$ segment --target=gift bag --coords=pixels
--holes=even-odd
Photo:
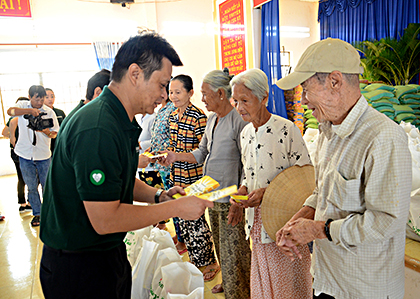
[[[139,254],[142,247],[142,244],[143,236],[149,236],[153,227],[154,226],[150,226],[134,231],[127,232],[124,242],[126,246],[127,253],[127,257],[129,261],[131,266],[133,266]]]
[[[177,295],[189,295],[198,288],[204,288],[204,281],[202,272],[195,266],[191,263],[187,262],[173,262],[161,268],[163,289],[161,297],[168,298],[169,292],[172,296]],[[202,297],[186,297],[189,298],[204,298]]]
[[[159,245],[153,241],[143,240],[143,246],[141,250],[137,260],[133,268],[132,273],[132,299],[145,299],[149,298],[150,286],[151,281],[147,281],[148,273],[154,272],[154,262]]]
[[[176,249],[175,245],[169,232],[165,231],[166,230],[161,230],[155,227],[153,228],[152,228],[149,235],[145,235],[144,234],[143,239],[151,241],[153,241],[159,244],[159,249],[169,248],[168,247]]]
[[[151,231],[150,236],[143,236],[143,246],[133,267],[132,274],[132,299],[145,299],[149,298],[152,281],[155,271],[156,262],[158,251],[167,248],[172,248],[176,251],[172,238],[168,232],[154,227]]]
[[[196,288],[194,291],[187,295],[179,294],[174,294],[168,293],[167,298],[165,299],[200,299],[204,298],[204,287],[198,287],[200,288]]]
[[[177,250],[169,247],[161,250],[157,253],[157,256],[154,276],[153,276],[151,289],[150,294],[150,299],[156,299],[165,298],[162,295],[163,288],[161,268],[173,262],[182,262],[182,257],[178,254]]]

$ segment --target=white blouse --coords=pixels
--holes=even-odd
[[[274,178],[282,171],[290,166],[311,164],[309,154],[300,131],[292,122],[277,115],[271,115],[270,119],[256,130],[251,122],[245,126],[241,134],[242,162],[244,166],[244,178],[241,184],[247,187],[249,193],[257,189],[267,187]],[[245,229],[248,240],[254,221],[254,208],[247,208]],[[274,242],[265,231],[264,227],[262,227],[261,236],[262,243],[269,243]]]

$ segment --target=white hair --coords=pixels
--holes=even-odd
[[[220,89],[224,89],[225,93],[227,99],[230,99],[231,95],[231,87],[229,83],[231,79],[234,76],[230,75],[229,76],[229,71],[226,67],[223,71],[219,70],[215,70],[211,71],[205,75],[203,79],[203,83],[206,83],[210,85],[210,89],[214,92],[216,92]]]
[[[266,97],[269,91],[268,80],[266,74],[262,70],[254,68],[255,69],[250,69],[240,73],[233,78],[230,83],[232,87],[236,84],[244,84],[244,86],[251,90],[252,93],[257,97],[260,102]]]

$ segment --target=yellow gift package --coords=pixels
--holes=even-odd
[[[140,155],[142,155],[146,156],[151,159],[153,159],[161,157],[167,157],[168,153],[166,153],[158,154],[154,155],[149,152],[145,152]]]
[[[215,180],[209,176],[205,176],[200,179],[184,189],[186,193],[185,197],[186,196],[190,196],[193,195],[197,196],[211,191],[215,189],[221,185]],[[176,199],[182,197],[182,195],[178,194],[176,194],[172,197]]]
[[[237,193],[237,186],[235,185],[234,185],[218,190],[208,193],[197,196],[201,198],[207,200],[214,201],[227,196]]]
[[[242,200],[248,200],[248,196],[246,195],[231,195],[231,198],[235,200],[236,202],[240,202]]]

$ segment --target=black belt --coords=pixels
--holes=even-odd
[[[48,250],[54,252],[58,254],[66,253],[67,254],[85,254],[92,253],[94,252],[88,251],[72,251],[60,249],[56,249],[44,244],[44,247]]]
[[[60,249],[56,249],[44,244],[44,248],[50,251],[54,252],[58,254],[85,254],[87,255],[96,254],[94,255],[103,254],[101,253],[106,254],[111,251],[114,250],[118,250],[119,246],[116,247],[108,250],[98,251],[72,251]],[[122,242],[120,246],[122,246],[123,245],[125,250],[125,244]]]

